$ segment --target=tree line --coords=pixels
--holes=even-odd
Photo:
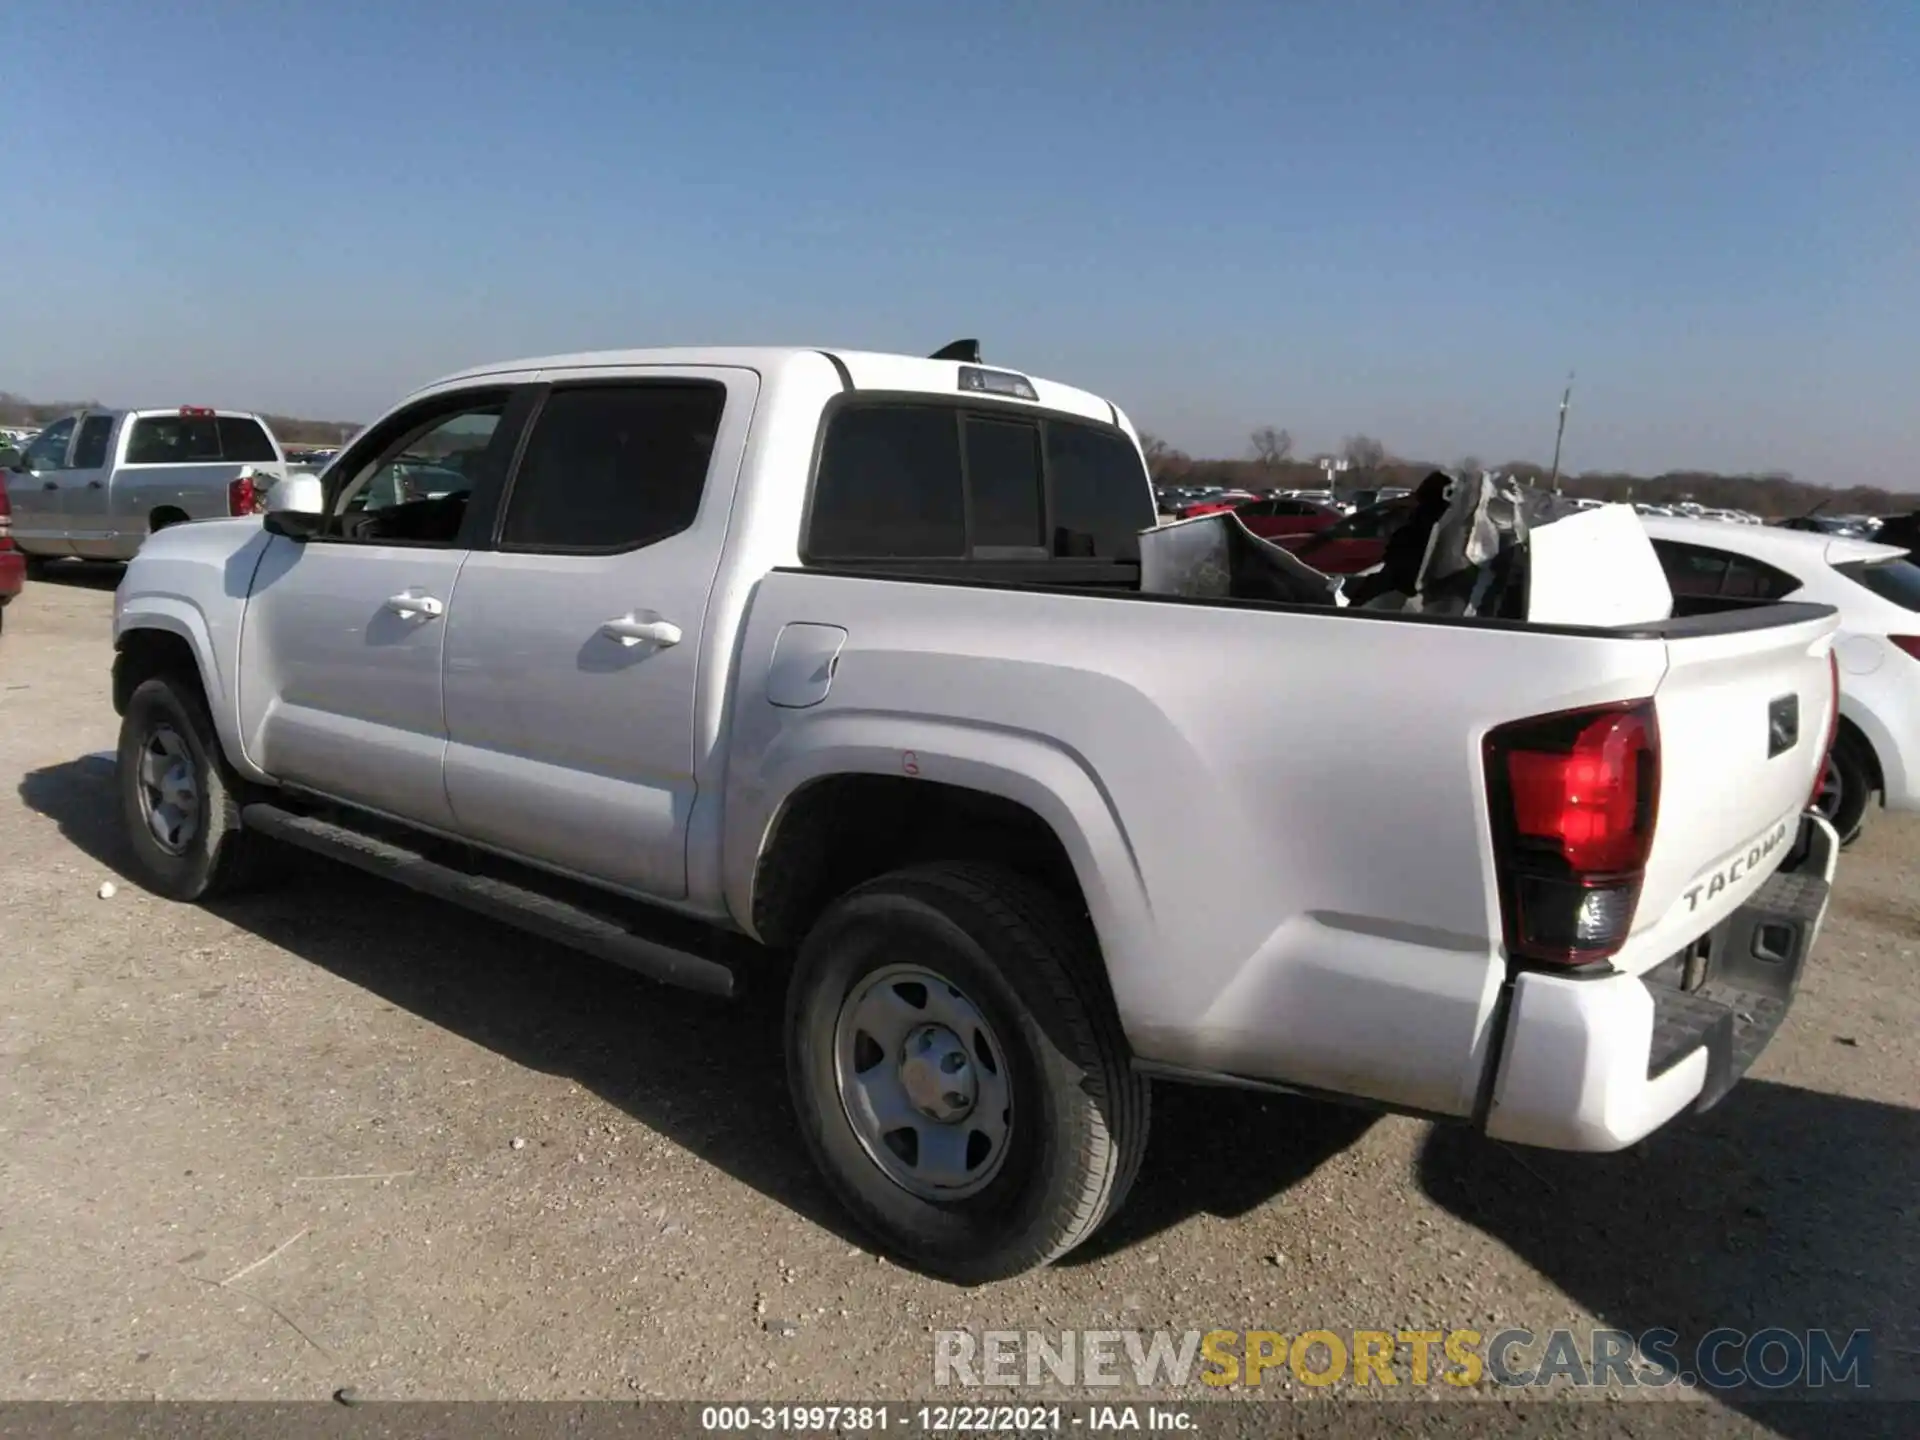
[[[1386,486],[1412,487],[1437,468],[1463,474],[1491,470],[1538,485],[1551,479],[1548,467],[1521,460],[1490,464],[1471,454],[1449,463],[1397,457],[1377,437],[1349,435],[1336,453],[1298,457],[1289,431],[1269,425],[1252,431],[1245,458],[1195,458],[1144,432],[1140,441],[1156,486],[1218,486],[1253,490],[1325,488],[1329,476],[1324,461],[1345,461],[1334,477],[1341,492]],[[1621,472],[1588,471],[1560,476],[1564,492],[1574,497],[1663,504],[1691,501],[1706,507],[1742,510],[1771,520],[1819,511],[1824,513],[1891,515],[1920,511],[1920,493],[1862,486],[1838,489],[1801,481],[1784,471],[1735,474],[1686,470],[1644,476]]]

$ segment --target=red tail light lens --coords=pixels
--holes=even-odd
[[[247,472],[229,483],[228,490],[228,507],[230,516],[241,516],[260,512],[263,508],[264,494],[251,474]]]
[[[1595,964],[1616,952],[1628,937],[1654,832],[1659,784],[1659,734],[1651,700],[1530,719],[1494,729],[1486,741],[1487,780],[1493,815],[1508,951],[1516,959],[1560,966]]]
[[[1887,637],[1891,643],[1916,660],[1920,660],[1920,636],[1899,636],[1891,635]]]
[[[10,500],[4,478],[0,478],[0,551],[10,551],[14,548],[11,536],[11,515]]]
[[[1824,743],[1819,762],[1815,770],[1813,788],[1807,803],[1807,808],[1814,808],[1818,801],[1831,755],[1837,740],[1840,712],[1840,682],[1836,650],[1829,649],[1830,710]]]

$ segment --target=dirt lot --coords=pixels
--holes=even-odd
[[[112,797],[109,621],[113,570],[38,580],[7,615],[0,665],[0,1398],[313,1398],[352,1385],[364,1397],[906,1397],[931,1391],[933,1329],[1592,1327],[1873,1329],[1876,1391],[1920,1394],[1920,1219],[1919,824],[1880,818],[1843,865],[1840,894],[1794,1015],[1753,1076],[1721,1108],[1620,1157],[1570,1157],[1500,1148],[1461,1132],[1279,1099],[1162,1088],[1147,1171],[1122,1219],[1068,1265],[972,1292],[928,1281],[868,1254],[811,1175],[783,1096],[775,1005],[691,998],[317,861],[285,889],[203,910],[166,904],[125,881]]]

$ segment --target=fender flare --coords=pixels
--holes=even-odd
[[[758,865],[792,800],[814,782],[845,775],[877,775],[928,781],[992,795],[1027,808],[1048,825],[1062,845],[1081,887],[1123,1018],[1128,1010],[1123,977],[1153,956],[1155,925],[1139,858],[1110,795],[1085,759],[1054,739],[1026,732],[943,719],[840,711],[790,725],[759,758],[748,779],[730,777],[723,871],[727,907],[750,930]]]
[[[173,635],[186,642],[193,656],[198,676],[220,743],[229,763],[247,778],[263,782],[269,779],[248,760],[238,732],[237,701],[219,664],[210,628],[199,607],[175,595],[146,593],[125,601],[114,620],[114,641],[116,657],[130,634],[139,631],[157,631]]]

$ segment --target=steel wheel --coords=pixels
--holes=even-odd
[[[139,795],[142,815],[155,842],[168,854],[177,856],[185,854],[199,831],[201,794],[194,761],[186,740],[170,726],[161,723],[147,733],[139,759]]]
[[[840,1101],[856,1138],[879,1169],[905,1190],[926,1200],[955,1200],[975,1193],[992,1181],[1006,1158],[1014,1110],[1003,1050],[979,1008],[943,976],[922,967],[899,965],[876,970],[844,999],[834,1032],[834,1066]]]

